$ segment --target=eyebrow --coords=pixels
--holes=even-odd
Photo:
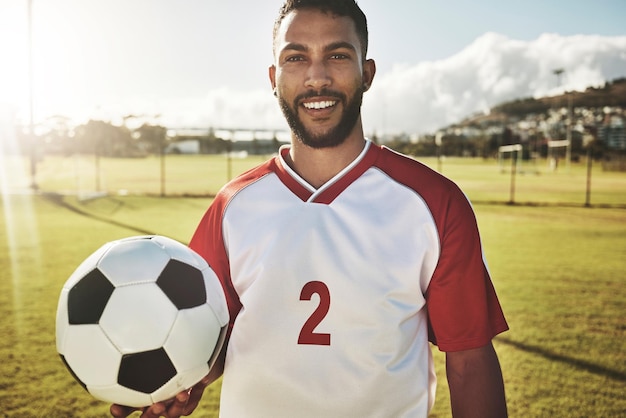
[[[355,47],[351,43],[343,41],[339,41],[329,44],[323,48],[326,53],[332,51],[339,49],[348,49],[356,53],[357,51]],[[302,44],[296,43],[288,43],[281,51],[291,51],[306,52],[309,48]]]
[[[354,52],[357,52],[356,48],[351,43],[343,41],[338,41],[340,42],[335,42],[330,44],[324,48],[326,52],[327,52],[339,49],[348,49]]]

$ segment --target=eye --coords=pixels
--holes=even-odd
[[[345,54],[339,53],[335,53],[330,56],[331,59],[336,60],[344,60],[349,59],[349,56]]]
[[[285,58],[285,62],[299,62],[304,61],[304,57],[300,55],[293,55]]]

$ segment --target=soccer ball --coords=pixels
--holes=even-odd
[[[57,350],[71,374],[94,397],[103,401],[135,407],[141,407],[171,398],[178,393],[191,387],[207,375],[222,347],[229,317],[224,294],[216,275],[203,258],[188,247],[174,240],[161,236],[136,236],[107,243],[87,258],[68,279],[61,290],[56,317],[56,342]]]

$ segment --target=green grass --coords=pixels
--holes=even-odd
[[[518,416],[623,416],[626,406],[623,393],[626,388],[626,351],[624,315],[626,304],[623,289],[626,279],[626,213],[622,210],[559,208],[477,207],[487,258],[512,331],[498,339],[511,408]]]
[[[617,208],[594,208],[572,207],[570,202],[565,205],[512,206],[476,203],[475,207],[492,276],[511,329],[494,341],[503,369],[511,417],[620,417],[626,414],[626,334],[624,285],[626,281],[626,210]],[[0,403],[5,417],[75,417],[107,416],[108,405],[93,399],[74,382],[55,353],[54,322],[58,294],[63,283],[81,261],[106,241],[143,233],[159,233],[187,243],[210,198],[161,198],[140,196],[114,196],[82,201],[70,196],[46,198],[42,196],[6,194],[1,198],[0,235],[0,341]],[[476,160],[444,162],[444,173],[465,185],[474,201],[492,201],[491,194],[506,184],[494,164],[479,164]],[[606,180],[604,204],[625,204],[624,174],[597,171],[598,183]],[[435,351],[439,380],[438,396],[432,417],[450,417],[442,354]],[[196,417],[215,417],[219,386],[215,384],[205,396]],[[526,192],[528,201],[550,203],[542,187],[549,188],[537,180],[535,195],[532,187]],[[576,173],[545,173],[535,177],[568,183]],[[196,173],[207,162],[180,160],[186,166],[174,169]],[[206,178],[208,171],[199,176],[212,189],[225,181]],[[239,161],[244,166],[258,161]],[[126,171],[126,176],[141,170],[136,169]],[[135,164],[141,165],[150,161],[139,160]]]

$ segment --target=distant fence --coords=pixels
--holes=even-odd
[[[35,177],[31,177],[30,162],[27,158],[15,157],[3,157],[0,161],[0,185],[4,194],[32,190],[33,179],[38,190],[73,195],[83,198],[104,195],[151,195],[168,197],[185,196],[213,197],[225,183],[238,174],[266,160],[270,156],[250,156],[238,155],[171,155],[140,158],[97,158],[92,155],[77,155],[66,157],[45,157],[37,162]],[[547,160],[520,161],[516,157],[517,152],[509,152],[508,156],[502,155],[500,160],[475,158],[416,158],[455,181],[474,203],[487,203],[608,207],[626,207],[626,172],[604,170],[600,162],[587,163],[586,159],[556,168],[551,166]]]

